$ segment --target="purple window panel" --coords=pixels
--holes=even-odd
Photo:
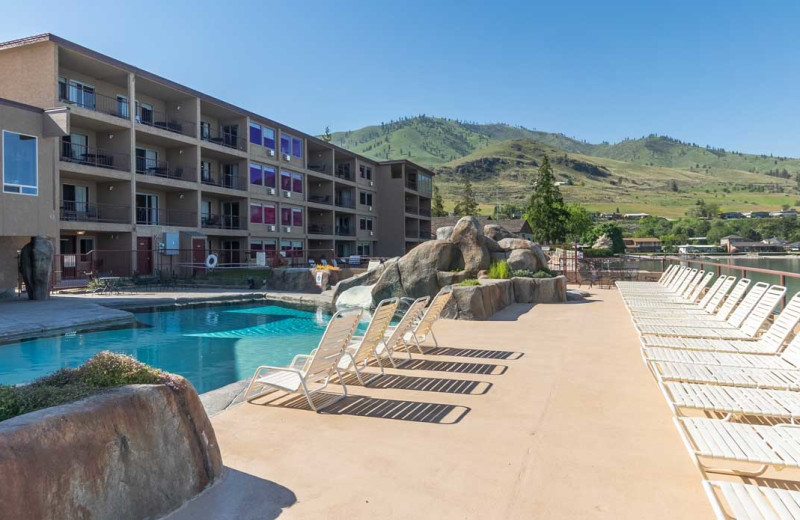
[[[294,209],[292,213],[293,213],[293,225],[296,226],[301,226],[303,225],[303,221],[302,210]]]
[[[281,153],[288,154],[292,153],[291,152],[291,148],[290,137],[286,135],[282,134],[280,139],[281,143]]]
[[[264,146],[273,150],[275,149],[275,132],[273,129],[264,127],[263,130],[263,144]]]
[[[270,205],[263,205],[263,218],[264,224],[273,225],[276,223],[276,216],[275,207]]]
[[[296,193],[303,193],[303,178],[302,174],[296,173],[292,173],[292,191]]]
[[[262,223],[262,208],[260,204],[250,204],[250,222],[258,224]]]
[[[292,216],[292,212],[291,208],[281,208],[281,225],[286,226],[290,226],[291,224]]]
[[[287,191],[291,191],[292,186],[291,175],[289,172],[283,171],[281,173],[281,189]]]
[[[250,142],[256,144],[261,144],[262,140],[262,128],[258,125],[251,124],[249,128],[249,134]]]
[[[250,165],[250,184],[257,185],[262,185],[263,181],[262,168],[256,165]]]
[[[264,186],[275,188],[276,186],[276,172],[274,168],[264,166],[263,170]]]
[[[298,138],[292,138],[292,155],[296,157],[302,157],[303,155],[302,144],[302,140]]]

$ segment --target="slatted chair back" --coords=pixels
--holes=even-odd
[[[303,377],[306,382],[316,382],[328,379],[336,368],[338,362],[344,350],[349,343],[358,325],[362,313],[361,309],[351,309],[337,312],[330,320],[316,350],[305,371]]]
[[[759,340],[760,343],[770,348],[774,348],[775,353],[779,351],[782,345],[800,322],[800,292],[798,292],[788,303],[777,317],[773,323]]]
[[[391,321],[397,308],[399,300],[396,298],[391,298],[380,302],[373,313],[371,320],[357,350],[353,356],[356,363],[360,363],[368,359],[383,341],[385,332]]]
[[[723,320],[727,320],[735,309],[736,307],[744,296],[751,283],[751,279],[742,278],[737,283],[720,308],[717,314],[718,317]]]
[[[689,280],[696,275],[698,269],[690,269],[688,268],[670,285],[669,290],[675,293],[679,293],[680,287]]]
[[[767,291],[744,321],[742,325],[742,331],[752,337],[756,335],[783,298],[786,292],[786,287],[783,286],[773,285]]]
[[[396,348],[404,345],[404,335],[411,331],[423,314],[426,306],[430,298],[426,296],[416,300],[411,304],[390,336],[385,342],[392,350]]]
[[[708,312],[714,313],[736,280],[734,276],[726,276],[722,275],[718,279],[712,287],[701,300],[699,305]]]
[[[668,278],[672,272],[677,266],[677,264],[672,264],[663,272],[658,281],[659,284],[663,284],[664,281],[668,279]]]
[[[753,311],[760,300],[766,293],[769,288],[769,284],[762,282],[757,282],[745,296],[740,303],[727,319],[727,323],[735,328],[740,328],[748,316]]]
[[[693,282],[703,275],[705,271],[700,271],[696,269],[693,269],[690,275],[685,278],[678,287],[676,291],[678,296],[683,296],[689,287],[692,286]]]
[[[676,267],[662,285],[667,288],[674,282],[676,278],[682,274],[687,267],[676,265]]]
[[[698,282],[693,289],[689,292],[687,297],[690,302],[694,303],[697,299],[702,291],[707,287],[711,280],[714,276],[714,272],[708,271],[704,275]]]
[[[450,300],[452,296],[452,291],[449,287],[441,290],[434,298],[414,331],[415,335],[420,338],[427,336],[436,320],[438,320],[443,310]]]

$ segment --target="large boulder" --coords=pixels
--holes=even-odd
[[[436,231],[436,240],[450,240],[453,234],[454,226],[441,226]]]
[[[452,242],[440,240],[433,240],[422,243],[392,264],[385,268],[378,281],[373,288],[373,302],[376,303],[386,298],[407,296],[415,298],[436,294],[441,287],[438,280],[438,272],[443,271],[451,271],[454,263],[458,263],[458,250]]]
[[[303,268],[279,268],[273,270],[267,284],[269,288],[273,290],[297,292],[318,293],[322,292],[322,288],[316,283],[315,269]]]
[[[31,237],[30,242],[21,248],[19,260],[19,270],[25,284],[29,300],[45,300],[49,298],[49,292],[54,253],[54,247],[51,241],[41,236]]]
[[[381,263],[376,267],[372,269],[346,279],[339,281],[334,288],[333,298],[332,301],[337,302],[341,294],[349,289],[359,286],[373,285],[377,283],[386,268],[396,263],[399,258],[395,257]]]
[[[595,249],[613,249],[613,240],[606,234],[602,234],[604,235],[599,236],[591,248]]]
[[[485,245],[486,245],[487,249],[490,253],[499,252],[503,252],[506,250],[500,246],[496,240],[487,236],[484,236],[483,239]]]
[[[509,255],[507,261],[508,265],[511,270],[525,270],[533,272],[536,272],[540,270],[544,267],[530,249],[513,249]]]
[[[190,384],[175,389],[162,385],[137,385],[118,388],[73,403],[37,411],[0,422],[0,475],[6,476],[0,488],[0,517],[18,520],[36,520],[48,518],[67,520],[137,520],[162,517],[199,493],[221,475],[223,466],[214,431],[199,398]]]
[[[476,217],[463,217],[455,225],[451,239],[451,242],[455,244],[461,252],[463,260],[463,270],[476,274],[479,270],[488,269],[490,262],[489,251],[485,243],[480,222]]]
[[[341,293],[339,297],[336,301],[337,308],[347,308],[354,307],[366,309],[370,309],[373,305],[372,296],[373,285],[368,285],[364,286],[358,286],[352,287]]]
[[[518,238],[506,238],[499,241],[498,245],[505,250],[510,251],[521,249],[526,250],[524,249],[530,250],[535,257],[540,269],[543,267],[547,267],[548,261],[546,256],[539,245],[526,239]]]
[[[513,238],[517,236],[503,227],[499,225],[495,224],[488,224],[483,227],[483,232],[485,236],[494,240],[499,241],[506,238]]]

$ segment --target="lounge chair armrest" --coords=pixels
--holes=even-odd
[[[291,366],[287,367],[280,367],[276,366],[262,365],[257,368],[253,377],[254,380],[259,378],[263,376],[265,372],[288,372],[295,373],[302,376],[301,371]]]
[[[305,366],[309,359],[311,359],[316,350],[311,352],[313,353],[307,355],[301,354],[296,355],[293,359],[289,366],[291,368],[294,370],[301,370]]]

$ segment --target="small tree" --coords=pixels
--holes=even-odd
[[[325,131],[321,139],[326,142],[331,142],[332,138],[332,135],[328,126],[325,126]]]
[[[612,240],[614,253],[624,253],[625,247],[622,230],[617,224],[610,222],[605,222],[592,227],[583,237],[583,242],[589,244],[594,244],[597,239],[602,235],[606,235]]]
[[[467,178],[465,179],[464,190],[461,200],[455,205],[455,214],[458,216],[473,216],[478,214],[478,204],[477,204],[470,180]]]
[[[566,233],[566,238],[573,242],[579,241],[582,236],[592,228],[593,221],[586,208],[578,204],[568,204],[566,207],[567,212]]]
[[[561,242],[565,239],[567,231],[568,212],[565,206],[559,189],[555,184],[555,177],[548,157],[545,155],[540,166],[532,188],[529,204],[525,215],[530,224],[533,231],[534,239],[547,243]]]
[[[434,186],[433,189],[432,206],[432,210],[431,212],[433,217],[439,217],[448,216],[444,208],[443,198],[442,197],[438,186]]]

